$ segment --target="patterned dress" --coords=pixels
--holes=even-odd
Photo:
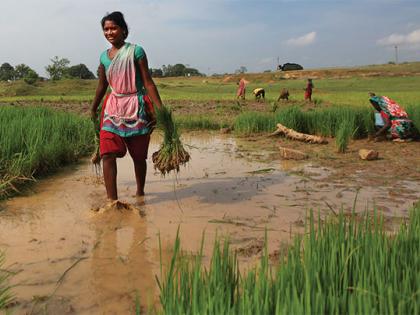
[[[396,138],[404,139],[408,138],[412,136],[413,126],[412,120],[408,119],[408,115],[396,102],[389,98],[385,96],[375,96],[370,98],[370,101],[373,102],[379,106],[381,110],[380,113],[382,117],[385,122],[390,123],[389,131],[393,139],[398,139]]]
[[[106,71],[106,76],[112,91],[105,100],[103,112],[102,129],[116,134],[122,137],[128,137],[140,135],[144,135],[150,133],[150,126],[149,128],[150,117],[148,113],[153,106],[145,93],[144,87],[137,64],[138,60],[142,59],[145,54],[143,49],[137,45],[126,43],[118,52],[111,61],[108,56],[108,52],[104,51],[101,56],[101,62],[104,66]]]

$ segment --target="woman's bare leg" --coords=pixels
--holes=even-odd
[[[107,154],[103,156],[102,155],[103,165],[103,171],[106,190],[108,199],[113,200],[118,200],[117,187],[116,178],[117,180],[117,171],[116,158],[115,154]]]
[[[135,161],[134,159],[135,174],[136,178],[137,188],[136,195],[139,196],[143,196],[144,194],[145,180],[146,180],[147,166],[146,160],[139,160]]]

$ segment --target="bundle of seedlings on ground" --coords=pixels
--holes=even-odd
[[[152,158],[154,164],[154,168],[159,170],[163,176],[174,170],[178,173],[180,165],[185,165],[189,161],[190,157],[189,153],[184,148],[181,142],[180,137],[173,119],[171,110],[165,106],[161,106],[161,108],[156,108],[156,117],[158,126],[163,130],[163,142],[159,150],[153,153]]]
[[[285,256],[280,258],[278,263],[271,264],[267,248],[267,233],[264,249],[259,266],[242,273],[238,265],[238,258],[227,242],[222,245],[216,240],[210,262],[207,264],[203,256],[203,244],[196,256],[182,251],[178,234],[175,242],[173,258],[163,272],[161,259],[161,274],[158,283],[160,291],[160,300],[163,314],[335,314],[420,314],[420,208],[416,207],[411,213],[408,222],[403,224],[391,236],[385,232],[384,221],[374,213],[362,214],[341,212],[333,217],[322,219],[311,212],[306,224],[306,233],[301,236],[296,236]]]

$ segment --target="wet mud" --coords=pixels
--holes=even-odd
[[[349,212],[355,206],[358,212],[375,206],[390,222],[388,228],[392,230],[394,220],[407,217],[409,208],[420,198],[420,181],[412,179],[394,179],[390,185],[371,185],[370,179],[362,180],[363,173],[355,173],[345,178],[337,176],[338,170],[306,161],[301,163],[280,160],[277,151],[269,149],[252,150],[249,142],[226,135],[202,133],[185,134],[183,141],[191,155],[191,161],[176,177],[172,174],[164,178],[154,170],[152,163],[148,161],[146,196],[141,198],[135,196],[135,181],[131,159],[126,157],[118,161],[118,183],[120,199],[130,205],[127,209],[123,207],[108,207],[103,185],[88,162],[70,167],[59,174],[40,181],[24,196],[14,198],[1,204],[0,248],[5,250],[7,259],[6,267],[15,274],[12,278],[17,301],[10,309],[16,314],[134,314],[136,297],[140,299],[143,308],[158,303],[158,294],[155,276],[160,274],[159,238],[162,245],[163,262],[170,255],[176,233],[179,227],[182,248],[187,251],[197,251],[205,232],[205,261],[209,259],[215,237],[228,236],[239,257],[242,266],[252,266],[262,253],[265,231],[268,235],[270,257],[275,260],[284,253],[293,235],[303,232],[308,209],[313,209],[323,216],[337,213],[341,208]],[[149,156],[159,148],[160,137],[155,133]]]

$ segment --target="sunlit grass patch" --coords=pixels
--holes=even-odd
[[[167,314],[389,314],[417,314],[420,310],[420,208],[412,210],[408,223],[403,223],[398,231],[392,235],[387,235],[384,230],[383,221],[374,214],[367,214],[363,219],[354,214],[347,216],[342,213],[323,222],[319,216],[316,220],[312,211],[306,225],[306,234],[296,237],[286,256],[273,266],[270,262],[266,244],[259,266],[241,274],[235,252],[231,249],[228,239],[222,244],[216,239],[210,264],[203,263],[203,241],[199,252],[193,256],[182,251],[179,237],[176,238],[173,256],[165,272],[162,271],[158,282],[162,313]]]
[[[67,163],[75,161],[82,156],[91,152],[93,148],[94,132],[89,119],[62,112],[58,112],[42,107],[24,107],[1,106],[0,112],[0,198],[5,197],[8,193],[18,189],[16,185],[36,176],[41,176]]]

